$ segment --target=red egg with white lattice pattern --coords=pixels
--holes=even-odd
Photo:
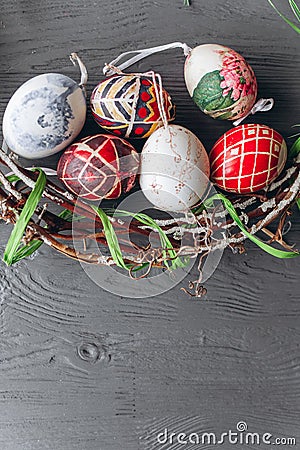
[[[277,178],[283,169],[287,158],[287,149],[286,144],[282,136],[276,131],[264,125],[252,124],[245,124],[234,128],[225,133],[216,143],[210,153],[211,175],[211,180],[220,188],[226,191],[243,194],[251,193],[265,188]]]
[[[87,137],[69,146],[60,158],[57,169],[57,173],[59,178],[71,192],[83,198],[96,201],[103,199],[116,199],[123,193],[129,192],[134,184],[139,165],[139,155],[131,144],[120,138],[109,135],[100,134]]]

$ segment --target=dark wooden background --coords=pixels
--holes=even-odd
[[[214,431],[219,433],[234,429],[238,421],[246,421],[250,431],[299,438],[296,448],[300,450],[299,295],[299,278],[300,260],[277,260],[248,243],[246,255],[238,256],[226,251],[216,272],[207,284],[208,295],[202,300],[191,300],[178,288],[155,298],[131,299],[115,296],[101,289],[88,278],[78,264],[43,246],[35,257],[8,269],[1,261],[0,373],[0,450],[114,450],[208,448],[204,446],[158,446],[155,436],[166,427],[171,431],[193,432]],[[287,138],[292,133],[291,126],[300,121],[300,38],[273,11],[266,0],[193,0],[191,8],[183,7],[182,0],[45,0],[1,1],[1,81],[0,114],[2,118],[7,101],[19,85],[30,77],[49,71],[61,72],[75,78],[79,75],[68,59],[70,52],[77,51],[87,64],[89,75],[88,94],[102,78],[102,66],[123,51],[181,40],[192,46],[202,43],[218,42],[232,47],[243,54],[253,66],[258,79],[260,97],[274,96],[277,103],[271,112],[258,115],[251,120],[273,126]],[[209,149],[220,134],[230,127],[230,123],[218,122],[204,116],[193,104],[186,91],[183,79],[183,56],[180,50],[154,56],[134,67],[140,71],[152,68],[160,72],[177,106],[177,121],[193,130]],[[296,211],[288,240],[299,244],[300,215]],[[1,224],[1,255],[10,231],[8,226]],[[84,133],[97,132],[98,128],[89,117]],[[283,11],[288,12],[287,0],[279,2]],[[80,348],[84,350],[83,360],[78,353]],[[224,450],[232,448],[228,443],[223,445]]]

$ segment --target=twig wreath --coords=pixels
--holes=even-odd
[[[300,253],[286,242],[284,237],[291,225],[290,221],[293,206],[297,203],[300,209],[300,137],[291,148],[284,168],[278,176],[264,188],[245,193],[235,192],[227,192],[215,185],[216,191],[208,190],[203,199],[187,211],[179,211],[173,218],[163,213],[155,218],[147,214],[101,208],[67,189],[51,179],[52,173],[39,167],[27,168],[22,167],[13,154],[8,154],[5,148],[0,150],[0,163],[9,170],[0,169],[0,218],[14,226],[4,252],[3,260],[7,265],[11,265],[36,252],[41,245],[45,244],[65,255],[85,263],[121,267],[133,280],[148,276],[152,268],[171,271],[186,266],[191,258],[199,258],[199,276],[195,282],[191,282],[188,290],[183,288],[189,295],[199,297],[207,291],[202,287],[201,266],[206,256],[216,250],[228,248],[235,252],[243,253],[245,249],[245,242],[248,238],[266,252],[278,258],[293,258]],[[154,75],[154,86],[156,94],[161,97],[160,107],[166,104],[167,95],[161,89],[158,93]],[[100,254],[90,250],[90,243],[107,250]],[[289,1],[298,20],[300,20],[299,9],[294,1]],[[72,245],[77,241],[83,243],[81,252]],[[261,239],[262,233],[269,238],[265,241]],[[129,132],[135,130],[133,121]],[[72,226],[76,220],[76,233]],[[153,246],[153,235],[157,237]],[[82,77],[82,87],[86,83]]]

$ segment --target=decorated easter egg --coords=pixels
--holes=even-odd
[[[65,151],[58,162],[57,173],[58,177],[70,191],[79,196],[91,200],[112,199],[116,199],[123,193],[130,191],[134,184],[139,164],[139,159],[138,154],[132,145],[120,138],[110,135],[99,134],[87,137],[69,146]]]
[[[234,128],[225,133],[215,144],[210,154],[211,174],[211,179],[217,186],[226,191],[245,194],[257,191],[267,187],[270,183],[276,179],[283,169],[287,158],[287,149],[286,144],[283,138],[279,133],[265,125],[251,124],[246,124]]]
[[[96,122],[102,127],[118,136],[129,138],[146,138],[162,124],[161,116],[157,100],[160,90],[158,83],[154,83],[153,77],[144,75],[132,74],[117,74],[108,78],[96,86],[91,95],[91,106],[92,114]],[[175,109],[170,96],[163,88],[161,92],[167,121],[173,120],[175,116]]]
[[[76,137],[83,127],[86,116],[86,103],[85,96],[81,88],[77,83],[67,76],[55,73],[47,73],[32,78],[19,87],[10,100],[6,108],[3,119],[3,136],[9,148],[19,155],[29,159],[47,157],[67,147]]]
[[[178,212],[182,211],[186,211],[197,203],[207,188],[210,171],[208,156],[204,147],[200,140],[190,131],[182,126],[174,125],[158,128],[148,139],[143,148],[141,156],[140,179],[140,185],[144,194],[151,203],[156,207],[162,210]]]
[[[257,94],[257,83],[255,75],[252,69],[243,57],[235,51],[227,47],[216,44],[204,44],[192,49],[186,59],[184,72],[186,85],[190,95],[198,107],[205,113],[214,118],[233,120],[246,116],[250,111],[254,105]]]

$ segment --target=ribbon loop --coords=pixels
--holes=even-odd
[[[104,67],[103,70],[104,75],[109,76],[115,73],[112,69],[112,66],[117,69],[121,70],[121,71],[125,69],[143,59],[153,54],[164,51],[169,49],[178,48],[182,48],[185,56],[187,56],[190,52],[192,50],[187,44],[179,42],[174,42],[169,44],[158,46],[146,49],[136,50],[125,52],[121,54]],[[126,61],[118,65],[119,61],[126,57],[132,54],[136,54]]]
[[[86,67],[80,58],[77,54],[78,53],[73,53],[70,55],[70,59],[74,66],[77,64],[78,64],[81,74],[81,79],[79,85],[80,86],[84,88],[86,84],[88,79],[88,75]]]
[[[275,102],[273,98],[267,98],[269,99],[260,98],[255,104],[248,114],[247,114],[241,118],[233,122],[233,125],[236,126],[240,125],[248,116],[252,114],[253,115],[257,113],[258,112],[266,112],[272,109],[274,105]]]

